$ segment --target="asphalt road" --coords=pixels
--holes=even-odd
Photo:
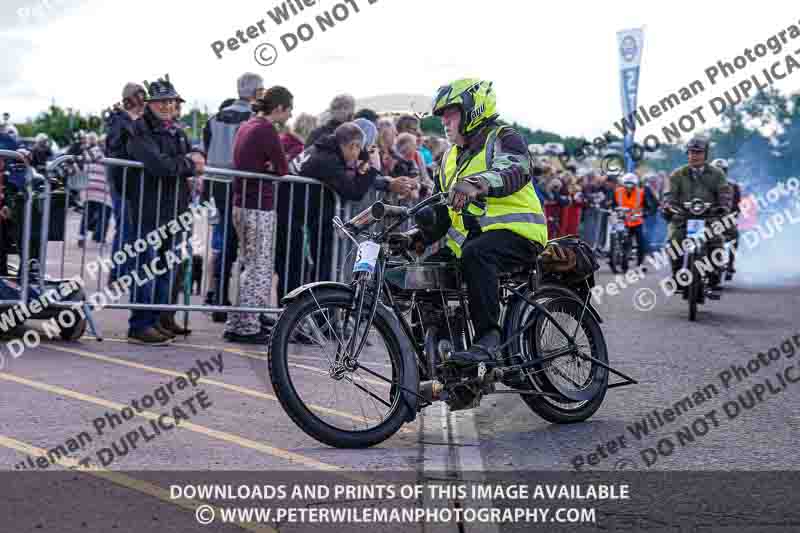
[[[800,388],[789,380],[800,377],[800,368],[784,371],[800,359],[800,336],[780,348],[784,341],[800,334],[795,312],[800,308],[800,279],[784,278],[781,286],[753,285],[758,264],[751,261],[725,290],[722,300],[702,307],[697,323],[689,323],[687,305],[677,296],[666,298],[658,285],[663,271],[620,289],[617,295],[604,294],[598,303],[611,365],[638,380],[638,384],[609,390],[601,408],[588,422],[565,426],[552,425],[537,417],[516,395],[490,396],[474,411],[450,413],[437,403],[388,441],[367,450],[340,450],[321,445],[296,427],[265,383],[266,355],[261,348],[222,342],[220,326],[199,313],[191,316],[192,335],[166,348],[142,348],[125,343],[127,311],[106,310],[96,316],[106,339],[101,343],[88,336],[75,343],[48,341],[14,359],[5,348],[0,378],[0,464],[6,475],[7,499],[22,519],[16,531],[138,531],[151,526],[164,531],[192,531],[198,527],[192,515],[198,504],[170,498],[169,485],[179,479],[224,480],[226,472],[262,474],[261,482],[281,476],[351,476],[393,473],[413,481],[432,479],[472,479],[483,472],[708,470],[751,471],[798,469],[795,451],[800,419],[794,406],[800,397]],[[159,413],[167,413],[182,404],[189,420],[125,451],[125,434],[143,424],[154,432]],[[163,405],[158,403],[111,428],[124,405],[168,384],[174,385]],[[36,457],[79,438],[82,433],[92,437],[80,449],[41,468],[35,466]],[[25,499],[20,494],[48,494],[30,473],[63,472],[66,479],[48,478],[61,492],[59,498]],[[308,385],[320,391],[320,403],[326,402],[326,378],[309,355]],[[102,508],[87,515],[69,514],[70,498],[102,503]],[[176,380],[200,364],[203,360],[207,374],[194,385],[181,389]],[[86,457],[106,470],[91,474],[71,472],[68,468]],[[455,531],[456,523],[412,527],[424,531]],[[270,527],[281,530],[304,530],[295,525],[274,520]],[[597,282],[604,287],[615,278],[603,268]],[[656,410],[647,434],[642,434],[643,417]],[[749,374],[734,375],[730,365],[739,365]],[[106,448],[107,464],[100,464],[99,449]],[[738,402],[739,410],[730,417],[728,411]],[[683,399],[696,396],[690,408]],[[42,330],[33,320],[26,326]]]

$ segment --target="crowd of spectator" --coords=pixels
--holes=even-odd
[[[334,193],[356,213],[378,199],[397,205],[411,205],[432,194],[438,167],[450,144],[443,137],[423,135],[417,115],[382,116],[372,109],[356,109],[356,100],[349,94],[336,95],[320,118],[302,112],[293,118],[295,100],[289,88],[278,86],[267,87],[259,74],[246,73],[237,80],[238,98],[225,99],[203,128],[202,145],[192,146],[179,120],[182,98],[167,77],[152,83],[146,88],[133,82],[124,85],[121,102],[108,114],[104,136],[78,133],[66,153],[78,156],[89,180],[78,201],[83,212],[78,244],[82,247],[90,230],[96,242],[105,243],[109,220],[116,221],[111,253],[168,221],[201,196],[217,208],[213,216],[210,263],[204,266],[210,281],[205,303],[219,307],[212,320],[225,323],[223,338],[232,342],[264,344],[275,322],[268,315],[219,311],[231,306],[276,307],[282,296],[306,282],[333,279],[334,231],[330,221],[336,213]],[[550,238],[576,233],[597,248],[604,247],[606,210],[614,206],[615,180],[589,169],[567,166],[561,171],[537,158],[534,186],[546,213]],[[174,313],[136,309],[130,315],[128,337],[131,342],[149,345],[166,345],[178,335],[191,332],[175,324]],[[135,289],[131,302],[142,304],[176,303],[181,272],[170,270]],[[661,175],[653,175],[642,181],[651,207],[660,204],[667,180]],[[46,137],[38,136],[31,156],[34,166],[43,166],[53,155]],[[162,257],[178,245],[177,235],[147,249],[141,263]],[[99,163],[103,157],[139,161],[144,168],[133,172]],[[651,208],[645,233],[654,243],[660,240],[657,216]],[[233,179],[205,174],[205,166],[232,170]],[[116,268],[111,281],[139,268],[127,263]],[[236,171],[271,175],[270,181],[236,175]],[[295,181],[286,174],[315,179],[314,184]],[[237,288],[230,282],[238,276]]]
[[[301,113],[291,122],[295,101],[289,89],[280,86],[266,87],[260,75],[247,73],[238,78],[238,98],[225,100],[204,127],[202,147],[191,147],[176,121],[181,97],[168,79],[150,84],[149,91],[132,82],[123,88],[123,103],[109,117],[105,147],[109,157],[139,161],[145,166],[141,173],[128,173],[124,192],[119,175],[110,169],[111,202],[99,205],[90,185],[84,195],[84,208],[103,217],[110,209],[121,227],[112,249],[117,250],[134,237],[124,226],[136,228],[137,233],[145,233],[169,218],[169,206],[187,207],[190,195],[199,192],[216,206],[211,243],[210,285],[205,303],[218,306],[275,307],[283,294],[309,281],[332,279],[334,195],[351,204],[354,212],[379,198],[398,204],[416,202],[432,193],[435,165],[448,146],[442,138],[425,138],[416,116],[381,117],[372,109],[356,109],[355,99],[349,94],[336,95],[320,118]],[[162,312],[133,310],[128,335],[131,342],[152,345],[168,344],[177,334],[188,333]],[[233,342],[262,344],[268,338],[273,322],[268,316],[234,311],[213,313],[213,320],[225,323],[223,338]],[[166,288],[176,285],[175,273],[167,273],[135,293],[133,302],[157,304],[172,303],[178,295]],[[205,166],[270,175],[270,181],[235,174],[232,180],[204,174]],[[177,245],[173,241],[147,251],[155,259]],[[187,184],[190,177],[203,177],[202,186],[191,190]],[[314,184],[284,178],[287,174],[314,179]],[[88,227],[94,229],[98,215],[87,218]],[[104,237],[103,227],[96,228],[95,239]],[[96,155],[93,147],[73,149]],[[142,203],[150,207],[140,215],[136,208]],[[237,289],[231,285],[236,273],[239,281]]]
[[[606,249],[608,211],[616,206],[615,190],[620,186],[617,178],[591,168],[579,168],[574,165],[567,165],[562,169],[557,168],[560,164],[540,158],[537,163],[539,170],[534,182],[534,186],[547,218],[549,238],[554,238],[570,235],[578,235],[597,249]],[[666,240],[666,223],[657,213],[657,208],[662,204],[669,182],[665,173],[651,173],[640,178],[640,186],[644,189],[646,201],[643,207],[645,212],[644,232],[648,251],[660,248]]]

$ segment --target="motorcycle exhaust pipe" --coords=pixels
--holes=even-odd
[[[432,403],[441,400],[441,393],[443,392],[444,388],[443,384],[438,381],[426,381],[420,383],[419,393],[427,402]]]

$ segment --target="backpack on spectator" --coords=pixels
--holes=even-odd
[[[210,120],[210,129],[211,137],[210,146],[205,147],[208,155],[208,165],[214,167],[229,168],[233,168],[233,149],[235,137],[242,123],[248,120],[253,115],[252,111],[244,111],[236,109],[232,106],[222,110]]]

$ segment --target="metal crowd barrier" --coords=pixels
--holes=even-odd
[[[17,264],[18,275],[13,279],[20,281],[20,298],[15,300],[0,300],[0,305],[7,306],[13,306],[18,305],[27,306],[29,299],[31,260],[30,256],[31,232],[33,225],[33,205],[36,200],[34,192],[35,185],[42,184],[44,190],[38,195],[42,203],[42,233],[38,260],[42,265],[46,265],[47,249],[47,237],[50,203],[50,186],[49,181],[45,179],[29,166],[22,155],[15,151],[9,150],[0,150],[0,157],[9,160],[14,160],[26,165],[24,185],[24,194],[25,202],[23,212],[23,220],[19,221],[22,225],[22,238],[18,245],[20,249],[20,260]],[[38,277],[40,291],[44,291],[44,276]],[[12,281],[12,277],[7,275],[6,280]]]
[[[176,270],[168,270],[169,284],[166,301],[155,298],[156,287],[153,283],[150,303],[136,303],[138,287],[132,286],[126,300],[103,303],[102,308],[135,310],[201,312],[233,312],[275,314],[281,311],[280,306],[258,307],[240,305],[239,290],[233,291],[229,241],[236,235],[229,214],[233,204],[233,177],[245,178],[241,197],[248,198],[248,188],[258,187],[258,208],[263,207],[265,187],[272,187],[272,208],[275,218],[272,255],[276,267],[273,271],[282,273],[279,292],[284,295],[296,287],[313,280],[342,279],[342,239],[337,236],[331,224],[332,216],[348,216],[337,193],[317,180],[293,175],[277,176],[206,166],[203,177],[187,179],[187,184],[177,188],[173,199],[163,193],[165,180],[172,180],[177,187],[179,178],[169,177],[157,180],[157,190],[146,195],[141,162],[104,158],[97,163],[104,165],[106,182],[103,203],[112,205],[111,221],[104,219],[108,210],[102,209],[96,217],[91,217],[89,201],[84,201],[82,214],[77,214],[65,204],[61,244],[54,244],[56,259],[48,261],[50,213],[50,183],[28,167],[26,179],[27,194],[20,265],[29,264],[33,206],[33,183],[40,181],[44,183],[39,281],[41,286],[51,270],[62,280],[78,276],[82,279],[87,300],[80,304],[96,307],[92,297],[122,275],[141,269],[143,262],[140,253],[120,270],[113,262],[114,251],[147,236],[151,230],[168,225],[186,211],[202,213],[201,220],[194,218],[189,231],[164,239],[172,250],[194,236],[199,237],[203,251],[194,250],[191,258]],[[191,303],[188,293],[196,283],[185,273],[177,280],[178,269],[192,269],[195,255],[201,257],[204,273],[200,291],[201,295],[222,285],[231,296],[231,305],[225,305],[228,296],[218,293],[210,304]],[[31,268],[19,268],[23,299],[27,297]],[[73,156],[63,156],[47,165],[49,170],[74,161]],[[216,222],[220,251],[213,251],[212,225],[208,222]],[[12,151],[0,151],[0,156],[23,161],[21,154]],[[76,246],[81,220],[86,231],[82,247]],[[89,234],[100,229],[99,246],[91,246]],[[217,201],[218,221],[209,221],[210,209]],[[220,262],[218,281],[211,268],[214,259]],[[282,248],[286,253],[276,258],[278,239],[283,239]],[[1,300],[2,305],[27,304],[25,299],[17,301]],[[79,302],[72,301],[54,304],[58,307],[73,307]],[[70,179],[66,185],[88,181],[88,177]],[[91,166],[88,161],[79,172],[90,173]],[[96,280],[88,270],[93,261]],[[256,228],[256,239],[260,241],[261,228]],[[162,207],[162,202],[170,201],[171,205]],[[97,224],[89,228],[90,218]],[[113,233],[115,242],[107,242]],[[83,190],[94,186],[90,181]],[[181,197],[184,191],[192,197]],[[98,262],[106,266],[97,269]],[[184,302],[178,303],[182,293]],[[84,200],[90,195],[84,191]]]

